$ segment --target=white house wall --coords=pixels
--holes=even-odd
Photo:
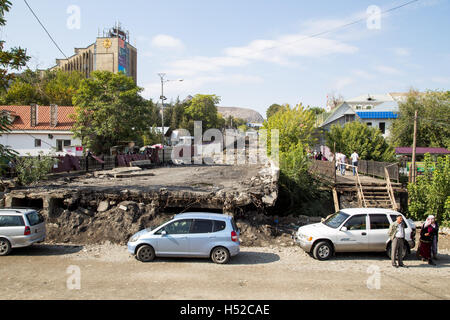
[[[56,152],[57,140],[71,140],[71,146],[81,146],[81,141],[74,138],[72,132],[62,133],[48,132],[42,131],[44,132],[39,132],[19,133],[13,132],[6,134],[0,135],[0,144],[7,146],[16,151],[22,156],[25,156],[29,154],[32,156],[37,156],[41,152],[45,155],[52,154],[61,155],[65,155],[65,152]],[[41,139],[41,147],[35,147],[35,139]],[[53,135],[52,139],[49,138],[49,134]]]

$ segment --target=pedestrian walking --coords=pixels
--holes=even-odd
[[[407,267],[403,263],[403,251],[405,246],[404,242],[405,236],[405,232],[403,222],[403,217],[399,214],[394,222],[390,225],[388,233],[389,237],[391,241],[391,258],[392,266],[397,268],[400,267]],[[398,261],[398,264],[395,262]]]
[[[341,156],[340,163],[341,161],[341,175],[345,176],[346,166],[346,155],[342,153]]]
[[[431,265],[436,265],[432,259],[432,248],[433,240],[436,235],[437,238],[437,226],[434,221],[434,218],[431,214],[426,220],[422,227],[420,235],[420,242],[418,251],[420,256]]]
[[[359,156],[357,152],[355,150],[351,155],[353,169],[353,173],[354,177],[356,175],[356,171],[358,164]]]

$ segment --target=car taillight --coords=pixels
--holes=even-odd
[[[233,242],[237,242],[238,240],[238,236],[236,232],[234,231],[232,231],[231,234],[231,239]]]
[[[26,226],[25,228],[24,235],[30,235],[31,234],[31,230],[29,226]]]

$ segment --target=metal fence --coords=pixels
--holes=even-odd
[[[374,177],[385,179],[386,178],[385,171],[385,167],[389,174],[390,180],[394,181],[399,182],[399,166],[397,163],[381,162],[374,161],[370,160],[358,160],[358,173]],[[325,178],[329,180],[336,181],[336,170],[334,161],[312,160],[309,170],[312,173]]]
[[[328,180],[336,181],[336,170],[335,163],[330,161],[316,160],[313,159],[309,168],[309,172],[316,175],[320,176]]]
[[[384,169],[386,168],[389,174],[390,179],[399,182],[399,167],[397,163],[381,162],[370,160],[358,160],[358,173],[368,175],[373,177],[377,177],[385,179],[386,178]]]

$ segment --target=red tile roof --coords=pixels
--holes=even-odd
[[[428,153],[433,154],[450,154],[450,151],[445,148],[441,148],[421,147],[417,147],[416,150],[416,154],[420,154],[420,155]],[[396,147],[395,150],[396,154],[412,154],[412,147]]]
[[[68,116],[75,113],[75,107],[71,106],[58,106],[57,112],[58,122],[56,127],[50,126],[50,106],[38,106],[38,124],[32,128],[31,123],[31,106],[0,106],[0,111],[9,111],[11,115],[15,117],[15,118],[12,124],[12,130],[45,130],[66,131],[70,131],[75,121]]]

